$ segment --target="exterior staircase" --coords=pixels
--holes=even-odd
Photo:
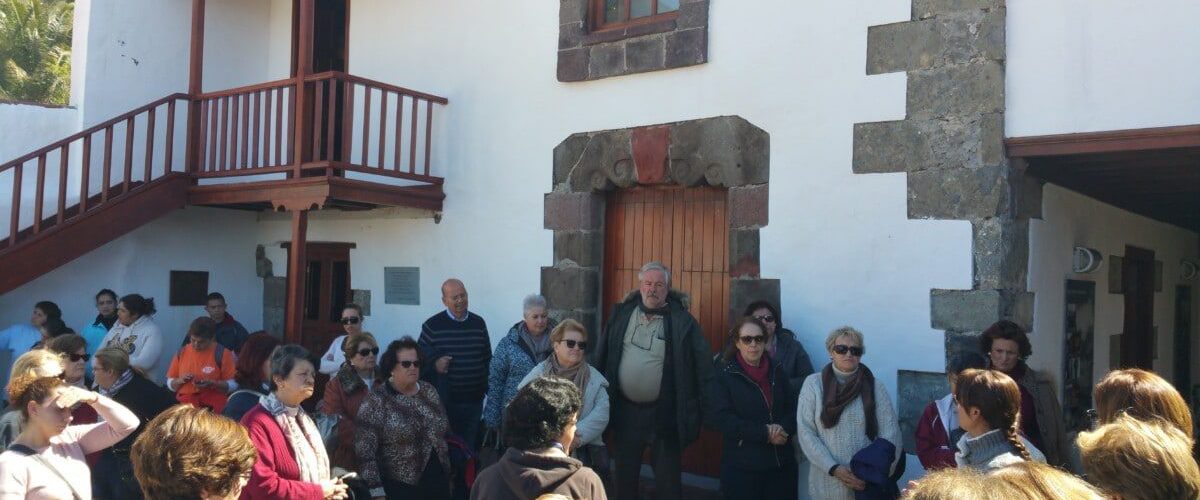
[[[303,94],[316,97],[297,109],[297,79],[290,79],[199,95],[172,94],[0,165],[0,294],[6,293],[141,226],[189,204],[255,210],[334,208],[360,210],[391,206],[413,207],[437,215],[444,199],[441,178],[430,175],[434,104],[447,104],[447,99],[338,72],[328,72],[303,78]],[[245,182],[212,183],[209,179],[239,177]]]

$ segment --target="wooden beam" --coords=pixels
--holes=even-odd
[[[202,92],[204,40],[206,0],[193,0],[190,48],[189,77],[188,91],[190,99],[186,137],[185,158],[185,170],[194,173],[199,171],[200,122],[201,104],[198,97]],[[167,171],[171,171],[171,166],[168,162]],[[166,137],[168,142],[172,141],[172,137]]]
[[[299,343],[302,337],[301,332],[304,314],[304,301],[306,274],[307,269],[305,252],[306,244],[308,217],[308,210],[292,210],[292,231],[290,248],[288,254],[288,265],[285,316],[285,326],[284,339],[291,343]]]
[[[296,115],[289,117],[295,123],[293,144],[295,165],[292,177],[301,178],[301,165],[311,158],[312,140],[312,106],[307,104],[312,98],[305,80],[313,71],[312,61],[314,32],[315,0],[299,0],[295,5],[299,11],[297,17],[296,32],[293,37],[296,41],[295,52],[297,56],[294,73],[295,83],[294,97],[296,105],[294,109]]]
[[[1148,150],[1200,147],[1200,125],[1178,126],[1110,131],[1008,138],[1005,141],[1007,153],[1010,157],[1037,157]]]

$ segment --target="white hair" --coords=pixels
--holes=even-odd
[[[638,274],[638,279],[642,280],[645,274],[650,271],[660,271],[664,273],[665,280],[668,285],[670,284],[670,270],[665,265],[658,261],[651,261],[642,266]]]
[[[547,306],[547,302],[545,298],[538,294],[530,294],[523,299],[523,312],[527,312],[534,308],[538,308],[539,307],[545,309]]]

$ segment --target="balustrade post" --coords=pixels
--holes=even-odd
[[[288,118],[294,123],[294,138],[293,143],[295,164],[292,177],[298,178],[302,175],[301,167],[308,160],[312,158],[313,124],[312,116],[313,108],[309,103],[312,98],[310,87],[305,80],[312,72],[314,0],[301,0],[296,4],[299,8],[296,38],[297,42],[296,52],[297,56],[294,72],[295,84],[294,96],[295,102],[294,115]]]
[[[193,175],[200,172],[200,149],[202,145],[200,139],[200,125],[201,103],[199,97],[202,91],[204,31],[205,20],[206,0],[193,0],[190,53],[189,80],[188,92],[189,96],[188,118],[185,151],[185,170]],[[168,142],[174,141],[172,137],[166,137]],[[171,170],[169,163],[166,168],[167,173]]]

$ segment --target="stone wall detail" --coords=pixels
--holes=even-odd
[[[557,77],[560,82],[575,82],[697,65],[708,61],[708,22],[709,0],[681,0],[677,13],[655,22],[634,24],[622,28],[591,31],[592,22],[589,18],[589,0],[560,0]]]
[[[946,359],[963,349],[977,350],[976,335],[997,319],[1010,319],[1028,327],[1032,324],[1033,294],[1027,291],[1029,217],[1040,217],[1041,184],[1025,175],[1022,163],[1009,161],[1004,152],[1004,92],[1006,7],[1003,0],[913,0],[911,21],[869,27],[866,72],[872,74],[904,71],[907,75],[906,116],[904,120],[855,124],[853,132],[853,167],[855,173],[907,173],[908,218],[971,221],[973,237],[973,287],[969,290],[931,290],[931,327],[946,331]]]
[[[750,301],[764,299],[780,302],[779,280],[760,277],[759,229],[768,224],[769,134],[738,116],[724,116],[671,123],[571,134],[553,150],[553,191],[545,195],[544,227],[553,231],[553,265],[541,269],[541,293],[548,299],[551,317],[579,319],[591,331],[597,331],[605,311],[601,311],[606,193],[617,189],[651,185],[710,186],[726,188],[729,226],[730,317],[735,317]]]

